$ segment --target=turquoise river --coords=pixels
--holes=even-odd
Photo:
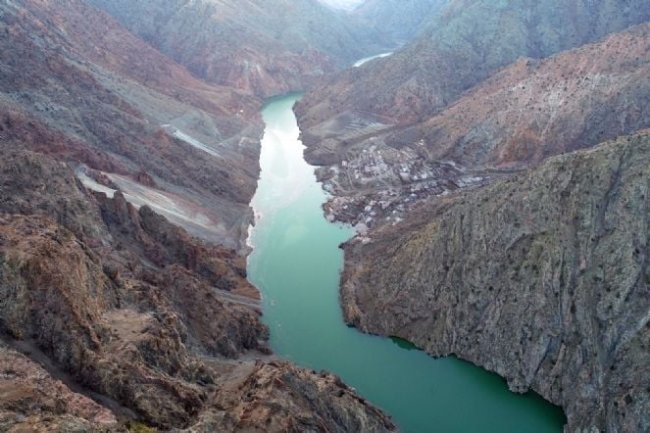
[[[271,100],[262,111],[266,126],[261,155],[261,180],[252,204],[256,214],[256,224],[249,240],[254,249],[248,264],[249,279],[262,291],[264,318],[271,331],[271,345],[276,354],[299,365],[318,370],[324,369],[336,374],[371,402],[386,411],[405,433],[561,433],[564,420],[562,412],[536,395],[516,395],[508,391],[504,380],[470,364],[453,358],[434,359],[404,343],[363,334],[345,325],[338,301],[338,281],[343,259],[339,244],[353,236],[352,229],[326,222],[321,207],[327,196],[315,179],[313,168],[302,158],[303,146],[298,138],[299,130],[291,107],[300,95],[290,95]]]

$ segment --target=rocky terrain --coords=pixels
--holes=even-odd
[[[25,0],[0,3],[0,152],[0,350],[0,431],[31,431],[229,431],[236,432],[289,431],[396,431],[394,424],[333,375],[298,368],[273,359],[267,346],[268,330],[260,320],[259,293],[246,279],[244,236],[252,215],[248,204],[255,189],[258,173],[259,141],[262,130],[258,100],[233,88],[207,84],[132,34],[106,14],[80,0]]]
[[[86,190],[66,165],[35,153],[4,149],[0,177],[0,327],[3,340],[46,367],[49,374],[5,347],[0,348],[1,357],[16,357],[21,363],[3,370],[7,399],[2,399],[3,423],[12,429],[38,428],[63,431],[76,424],[87,431],[107,426],[119,431],[137,421],[164,430],[172,428],[229,431],[350,431],[364,427],[371,431],[394,431],[392,423],[332,375],[301,370],[284,363],[236,360],[244,353],[260,359],[268,351],[265,341],[268,331],[260,321],[260,311],[250,294],[256,292],[245,278],[245,262],[234,251],[201,242],[144,206],[137,210],[118,192],[113,198]],[[67,389],[57,378],[97,401],[102,407]],[[44,396],[53,386],[63,390],[57,401]]]
[[[348,66],[367,53],[379,50],[381,46],[390,44],[372,28],[362,26],[342,11],[336,11],[315,0],[204,0],[189,2],[184,0],[136,2],[125,0],[90,0],[112,14],[128,28],[208,82],[226,85],[263,97],[304,89],[324,75]]]
[[[426,32],[390,57],[362,68],[345,71],[306,95],[300,106],[300,121],[304,131],[324,121],[349,117],[357,122],[369,123],[384,122],[393,125],[410,124],[438,112],[453,102],[467,90],[487,78],[498,69],[512,63],[521,57],[542,58],[598,40],[610,33],[623,31],[630,26],[650,20],[650,8],[645,0],[618,1],[614,0],[554,0],[542,2],[527,0],[496,2],[489,0],[457,0],[449,2],[440,14],[434,14]]]
[[[522,392],[532,389],[564,409],[569,420],[565,432],[643,432],[650,431],[650,296],[648,187],[650,176],[650,131],[644,131],[588,149],[552,158],[532,171],[501,180],[478,190],[461,192],[428,203],[397,227],[387,226],[345,244],[346,262],[342,282],[342,302],[346,320],[363,331],[405,338],[435,356],[456,355],[504,376],[513,391]]]
[[[5,431],[26,431],[40,433],[74,431],[118,431],[116,418],[112,412],[96,403],[92,399],[73,391],[61,381],[53,378],[48,372],[25,356],[3,345],[0,349],[0,430]]]
[[[409,42],[436,22],[438,15],[449,2],[448,0],[367,0],[357,7],[352,15],[364,25],[375,27],[383,34],[398,45]]]
[[[396,127],[379,121],[372,123],[360,122],[350,113],[319,123],[309,123],[318,109],[304,104],[298,106],[299,119],[308,128],[303,131],[303,141],[309,148],[305,151],[308,161],[323,166],[318,173],[327,190],[335,194],[327,207],[333,217],[364,226],[396,222],[422,198],[449,193],[455,189],[481,185],[499,176],[537,164],[549,156],[596,144],[604,140],[650,126],[650,113],[647,108],[650,97],[650,24],[643,24],[626,31],[608,36],[603,41],[560,53],[541,60],[523,58],[503,69],[465,93],[445,110],[412,125]]]
[[[80,1],[49,2],[40,0],[30,0],[18,3],[4,2],[1,6],[0,26],[3,60],[0,64],[0,123],[5,137],[30,137],[17,143],[61,159],[74,162],[79,170],[103,186],[121,190],[129,197],[160,209],[169,203],[167,215],[195,235],[233,247],[241,247],[251,215],[248,204],[254,192],[259,171],[258,158],[262,125],[257,113],[260,102],[231,88],[207,85],[124,29],[107,15]],[[57,135],[53,145],[45,146],[40,136]]]

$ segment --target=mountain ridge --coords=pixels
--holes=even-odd
[[[318,81],[323,75],[346,67],[369,51],[382,45],[373,41],[379,37],[372,29],[364,29],[354,23],[344,12],[335,11],[314,0],[302,0],[290,2],[284,0],[260,1],[202,0],[191,2],[179,0],[172,2],[152,1],[135,3],[124,0],[92,0],[91,3],[109,12],[132,31],[208,82],[227,85],[264,98],[292,91],[300,91]]]

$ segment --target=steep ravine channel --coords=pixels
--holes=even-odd
[[[342,265],[342,252],[337,246],[354,235],[352,229],[327,222],[320,207],[327,197],[315,178],[312,168],[302,158],[303,144],[298,140],[299,130],[291,107],[300,95],[291,95],[271,100],[262,111],[266,127],[260,160],[262,174],[253,203],[257,222],[251,233],[250,242],[254,249],[248,264],[249,279],[262,291],[265,322],[270,326],[272,348],[280,356],[305,367],[334,372],[371,402],[388,412],[405,433],[441,432],[446,433],[506,433],[510,432],[561,433],[564,420],[563,412],[535,395],[517,395],[510,392],[501,378],[457,359],[434,359],[402,342],[366,335],[346,326],[342,319],[338,293],[339,276]]]

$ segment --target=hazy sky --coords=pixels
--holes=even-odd
[[[321,2],[328,4],[334,7],[342,8],[343,9],[350,9],[359,4],[363,2],[365,0],[321,0]]]

